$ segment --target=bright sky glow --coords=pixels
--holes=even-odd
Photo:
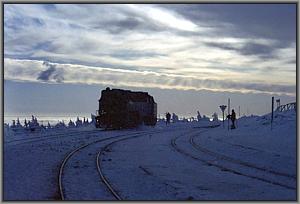
[[[135,5],[129,5],[130,7],[131,8],[136,10],[143,15],[145,15],[155,22],[160,23],[166,26],[177,29],[187,31],[197,31],[198,26],[190,21],[187,20],[168,11],[164,9],[160,9],[152,6],[143,6],[143,7]]]

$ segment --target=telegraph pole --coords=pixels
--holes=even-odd
[[[271,121],[271,130],[272,130],[273,116],[274,102],[274,97],[272,97],[272,108]]]
[[[228,117],[230,114],[230,98],[228,98]],[[229,130],[229,117],[228,119],[228,132]]]

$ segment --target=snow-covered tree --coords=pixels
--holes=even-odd
[[[42,130],[45,130],[46,128],[42,123],[41,126],[40,126]]]
[[[213,121],[218,121],[218,114],[216,112],[212,115]]]
[[[172,120],[174,123],[179,121],[178,114],[177,116],[174,112],[172,115]]]
[[[188,118],[187,120],[184,116],[182,120],[184,122],[188,122]]]
[[[88,123],[88,118],[86,118],[84,117],[83,123],[84,125],[88,125],[89,121]]]
[[[17,118],[17,123],[16,127],[18,128],[22,128],[22,126],[19,120],[19,118]]]
[[[95,116],[96,118],[96,116],[92,114],[91,115],[91,124],[94,124],[95,126],[96,122]]]
[[[56,128],[61,129],[66,128],[66,126],[63,120],[62,123],[60,120],[59,123],[58,123],[53,127]]]
[[[199,111],[197,111],[197,119],[199,122],[202,118],[201,115]]]
[[[82,126],[82,120],[78,119],[80,118],[78,117],[77,116],[76,127],[78,127]]]
[[[209,117],[205,116],[204,114],[201,120],[204,121],[210,121]]]
[[[28,127],[28,123],[26,119],[25,118],[24,125],[26,129]]]
[[[28,125],[30,130],[32,131],[36,131],[35,130],[40,128],[37,118],[32,115],[32,119],[33,120],[29,121]]]
[[[15,128],[16,126],[15,120],[12,120],[12,123],[11,128]]]
[[[51,129],[51,125],[50,124],[48,120],[47,129]]]
[[[4,129],[7,131],[9,131],[10,127],[9,128],[9,124],[5,123],[4,124]]]
[[[13,121],[13,125],[11,127],[13,131],[18,131],[23,129],[23,127],[20,122],[19,119],[20,118],[17,118],[17,122],[16,123],[14,119]]]
[[[71,119],[68,124],[68,127],[71,128],[75,127],[75,124]]]

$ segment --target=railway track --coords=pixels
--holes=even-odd
[[[111,142],[103,147],[97,154],[96,161],[96,163],[99,175],[104,184],[106,185],[109,190],[117,200],[122,200],[121,196],[120,196],[110,183],[106,177],[105,177],[101,167],[101,155],[111,146],[116,143],[127,140],[139,137],[148,135],[150,133],[158,133],[156,132],[150,132],[140,135],[133,136],[124,138]],[[160,130],[159,132],[161,132]]]
[[[115,139],[118,138],[118,139],[113,141],[106,145],[97,153],[96,160],[96,165],[98,173],[101,179],[101,180],[116,200],[122,200],[121,196],[119,196],[117,192],[112,186],[109,182],[107,178],[104,176],[103,171],[101,167],[101,156],[106,149],[110,146],[118,142],[143,136],[146,136],[150,134],[156,133],[160,133],[165,132],[161,130],[157,130],[155,131],[146,131],[135,133],[118,135],[101,139],[97,140],[81,146],[75,149],[69,153],[67,155],[63,160],[60,167],[59,172],[58,179],[59,187],[59,191],[61,199],[61,200],[65,200],[65,196],[63,182],[63,174],[66,164],[71,157],[77,152],[91,145],[102,142]],[[171,130],[167,130],[165,131],[169,131]]]
[[[241,149],[248,150],[256,152],[260,152],[261,153],[270,155],[270,154],[276,157],[280,156],[281,157],[291,158],[290,156],[282,154],[282,153],[280,154],[276,153],[276,152],[264,150],[252,147],[253,146],[248,146],[240,144],[229,142],[222,140],[219,138],[213,138],[214,141],[224,144],[229,145],[235,148],[236,147],[237,147]],[[295,178],[296,178],[296,176],[292,176]]]
[[[289,185],[276,181],[275,181],[254,175],[248,174],[250,173],[245,173],[240,170],[237,170],[229,167],[225,165],[219,164],[216,163],[199,157],[191,154],[181,148],[180,149],[176,143],[176,142],[179,138],[183,136],[184,135],[179,135],[181,136],[176,137],[171,140],[171,146],[178,152],[184,155],[193,159],[201,162],[209,166],[213,166],[223,171],[229,172],[234,174],[246,177],[264,182],[270,184],[278,186],[291,190],[296,190],[296,187]],[[226,158],[229,160],[226,160],[222,159],[220,155],[217,155],[220,157],[216,159],[218,159],[223,160],[229,162],[231,161],[232,162],[231,158]],[[208,130],[206,130],[199,132],[198,130],[197,134],[206,132]],[[204,153],[211,155],[209,153],[204,151],[203,153]],[[190,141],[188,142],[191,142],[191,138]],[[199,149],[195,149],[198,150],[199,152]],[[192,142],[191,145],[193,145]],[[213,156],[216,157],[216,155]]]
[[[196,136],[197,135],[192,135],[190,138],[190,145],[191,143],[193,147],[199,151],[206,153],[219,159],[227,161],[233,163],[243,166],[266,172],[277,176],[282,176],[290,179],[290,178],[295,180],[296,178],[296,176],[289,174],[272,170],[258,166],[254,164],[233,158],[220,153],[214,152],[196,143],[195,143],[194,139]]]
[[[63,187],[62,179],[63,175],[63,171],[66,164],[71,157],[77,152],[91,145],[102,142],[117,138],[124,136],[128,136],[128,134],[124,134],[122,135],[118,135],[110,137],[100,139],[89,143],[81,146],[75,149],[69,153],[67,155],[62,162],[59,171],[59,178],[58,176],[59,188],[60,196],[62,200],[65,200],[65,197]],[[138,134],[146,134],[144,133],[134,133],[134,135]]]
[[[88,131],[75,131],[62,133],[58,133],[48,136],[43,136],[28,138],[21,139],[9,141],[8,141],[3,144],[12,145],[24,144],[28,143],[44,141],[55,139],[57,139],[57,137],[61,137],[63,138],[71,136],[75,136],[82,135],[82,133],[88,134],[88,135],[101,132],[98,130],[92,130]],[[25,142],[22,142],[23,141]],[[19,143],[20,142],[22,143]],[[14,144],[15,143],[17,144]]]

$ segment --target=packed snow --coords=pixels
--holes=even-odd
[[[35,116],[25,123],[17,120],[10,124],[4,124],[4,137],[3,200],[117,200],[105,182],[105,180],[121,200],[276,200],[297,200],[297,154],[296,113],[294,110],[283,112],[275,112],[274,119],[271,127],[271,115],[257,116],[245,116],[238,119],[236,125],[236,129],[228,129],[228,121],[220,122],[215,114],[212,121],[198,113],[197,119],[187,120],[180,120],[176,114],[172,114],[172,122],[166,126],[165,120],[159,120],[155,127],[142,126],[134,129],[107,131],[95,128],[94,119],[78,119],[67,123],[61,122],[55,125],[41,126]]]

